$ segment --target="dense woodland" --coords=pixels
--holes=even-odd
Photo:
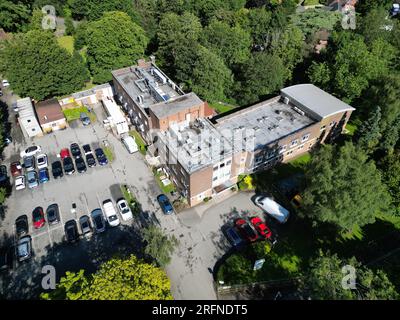
[[[232,105],[248,105],[278,93],[280,88],[297,83],[311,82],[355,107],[351,122],[355,135],[348,135],[336,144],[323,147],[315,152],[306,172],[303,214],[319,223],[331,223],[345,233],[375,222],[376,215],[400,216],[400,72],[400,23],[398,19],[387,18],[392,0],[360,0],[356,7],[356,29],[343,30],[341,13],[310,9],[301,13],[296,12],[297,0],[56,0],[0,0],[0,27],[12,34],[11,40],[0,42],[0,73],[10,81],[13,90],[19,95],[41,100],[53,96],[60,96],[82,89],[87,82],[103,83],[111,80],[111,70],[134,64],[138,58],[155,55],[157,64],[187,92],[193,91],[212,104],[220,101]],[[45,3],[54,5],[59,16],[64,18],[67,34],[74,36],[74,50],[72,54],[59,45],[53,32],[41,28],[42,13],[40,9]],[[328,47],[317,55],[314,48],[321,30],[329,32]]]

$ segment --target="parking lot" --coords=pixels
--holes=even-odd
[[[68,148],[71,143],[90,144],[93,150],[107,140],[114,150],[115,160],[107,165],[90,168],[84,173],[76,173],[54,180],[50,171],[50,181],[35,188],[18,191],[14,190],[6,203],[6,214],[0,224],[0,234],[3,243],[15,243],[14,221],[21,214],[27,214],[34,253],[33,259],[19,265],[8,275],[0,279],[2,286],[2,295],[7,298],[36,298],[41,291],[42,267],[51,263],[56,269],[57,280],[68,271],[77,271],[84,268],[87,272],[95,271],[100,263],[119,253],[141,254],[141,228],[150,223],[156,223],[168,234],[173,234],[180,242],[170,264],[166,268],[167,274],[171,281],[171,290],[175,299],[216,299],[212,272],[216,262],[231,248],[220,228],[238,217],[261,211],[252,203],[250,194],[240,193],[214,206],[210,203],[208,209],[203,206],[190,209],[178,214],[168,215],[163,214],[156,200],[156,196],[161,193],[158,185],[140,153],[129,154],[121,142],[101,125],[103,113],[100,107],[95,110],[98,121],[90,126],[84,127],[79,121],[66,130],[56,132],[37,139],[25,142],[18,127],[13,127],[12,135],[18,138],[4,150],[5,162],[8,168],[11,162],[19,160],[19,152],[33,144],[40,145],[43,153],[48,155],[49,167],[63,148]],[[83,239],[73,246],[64,242],[64,223],[71,219],[78,220],[81,215],[89,215],[92,210],[99,208],[104,200],[111,198],[114,202],[121,197],[120,184],[127,185],[141,205],[143,213],[126,223],[121,221],[121,225],[89,239]],[[53,203],[58,203],[60,210],[60,223],[53,226],[46,225],[38,230],[34,230],[32,224],[32,210],[39,205],[45,210]],[[71,210],[73,204],[77,205],[75,211]]]

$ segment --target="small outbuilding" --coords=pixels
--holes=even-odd
[[[53,98],[48,100],[42,101],[36,104],[36,113],[41,127],[44,133],[48,133],[59,130],[65,129],[67,126],[67,122],[60,105],[57,99]]]

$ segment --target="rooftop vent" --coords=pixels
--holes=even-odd
[[[305,112],[297,107],[295,106],[294,105],[293,110],[300,114],[304,116],[305,114]]]
[[[289,99],[288,97],[284,97],[283,102],[284,104],[288,105],[290,100]]]

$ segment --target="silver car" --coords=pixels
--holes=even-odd
[[[86,215],[79,217],[79,222],[82,233],[85,237],[89,237],[91,236],[93,232],[92,227],[90,222],[90,218]]]
[[[25,236],[21,238],[20,238],[17,244],[17,257],[19,262],[30,259],[32,255],[32,241],[30,236]]]
[[[30,188],[34,188],[38,186],[38,176],[36,172],[37,171],[30,171],[27,173],[27,177],[28,187]]]

